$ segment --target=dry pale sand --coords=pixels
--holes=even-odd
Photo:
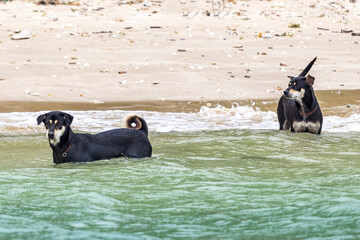
[[[287,75],[297,75],[316,55],[318,59],[310,74],[316,77],[315,89],[320,90],[360,89],[360,36],[352,36],[351,31],[360,32],[360,2],[311,0],[267,1],[237,1],[230,9],[228,4],[219,16],[213,16],[211,1],[200,1],[160,0],[129,4],[125,1],[83,1],[81,6],[60,5],[54,6],[37,5],[23,1],[15,1],[0,5],[0,101],[56,102],[94,103],[148,101],[208,101],[256,99],[277,99],[288,82]],[[17,31],[30,32],[29,39],[11,40]],[[299,24],[300,28],[288,28],[292,24]]]

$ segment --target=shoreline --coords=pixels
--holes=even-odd
[[[187,113],[192,112],[198,112],[202,106],[214,108],[218,105],[229,108],[235,103],[241,106],[249,106],[264,111],[272,111],[276,112],[277,104],[280,97],[276,99],[249,99],[221,100],[199,101],[182,100],[180,101],[130,101],[112,102],[98,103],[98,104],[82,102],[46,102],[16,101],[0,101],[0,113],[19,112],[26,112],[49,111],[55,110],[70,111],[112,110],[143,111],[170,112],[183,112]],[[319,90],[315,92],[324,116],[328,115],[345,116],[360,112],[360,90]]]

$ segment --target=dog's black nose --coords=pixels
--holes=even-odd
[[[54,132],[48,132],[48,137],[49,139],[53,139],[54,137]]]
[[[289,91],[287,88],[286,91],[285,89],[283,93],[286,97],[288,95]]]

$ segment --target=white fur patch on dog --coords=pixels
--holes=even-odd
[[[125,128],[137,129],[141,129],[142,128],[142,124],[140,120],[141,117],[135,114],[130,114],[123,119],[123,123],[122,127]]]
[[[64,134],[65,130],[66,127],[64,125],[60,130],[56,130],[55,128],[54,133],[54,139],[49,139],[48,132],[48,131],[47,129],[46,136],[46,137],[49,141],[52,146],[56,146],[60,141],[61,136]]]
[[[302,88],[301,91],[297,91],[290,89],[288,97],[289,98],[293,99],[297,101],[301,101],[305,94],[305,89]]]
[[[310,133],[317,134],[321,126],[320,122],[311,122],[299,121],[295,121],[297,122],[293,122],[293,128],[295,132],[305,132],[307,128]]]

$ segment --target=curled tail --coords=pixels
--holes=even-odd
[[[130,114],[123,119],[123,128],[127,128],[139,130],[146,134],[147,137],[148,135],[148,129],[146,121],[141,117],[135,114]]]

